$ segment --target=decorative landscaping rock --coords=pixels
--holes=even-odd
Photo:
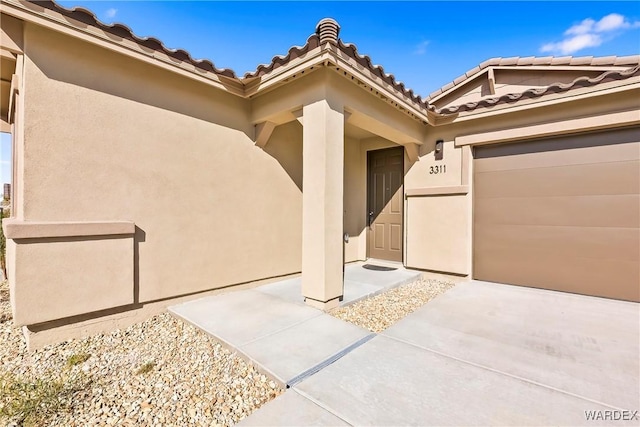
[[[450,282],[423,279],[416,282],[390,290],[380,294],[345,307],[341,307],[331,311],[330,314],[338,318],[377,333],[381,332],[455,285]]]
[[[57,426],[118,425],[127,426],[150,425],[233,425],[284,391],[272,379],[262,374],[207,334],[164,313],[128,328],[79,340],[72,340],[31,352],[27,351],[20,328],[13,326],[7,304],[2,300],[0,319],[0,392],[0,424],[19,425],[19,417],[8,418],[5,414],[26,396],[17,392],[20,386],[36,385],[30,393],[31,397],[42,399],[41,411],[25,421]],[[2,298],[8,295],[3,286]]]

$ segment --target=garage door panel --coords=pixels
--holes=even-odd
[[[638,285],[640,278],[640,269],[637,262],[612,259],[604,259],[596,262],[591,258],[583,258],[571,256],[563,257],[561,261],[555,256],[543,251],[537,251],[524,247],[519,249],[497,250],[484,252],[478,259],[474,259],[477,265],[476,278],[481,280],[554,290],[633,301],[640,301],[640,291]],[[580,276],[576,278],[576,272],[581,272]]]
[[[536,252],[545,253],[559,260],[568,257],[590,258],[596,263],[606,259],[618,259],[635,263],[640,257],[640,230],[632,228],[597,228],[530,226],[488,225],[479,228],[476,234],[476,254],[482,254],[492,252],[509,253],[512,249],[522,253],[524,248]]]
[[[475,183],[477,192],[481,198],[504,197],[553,196],[616,194],[638,194],[640,190],[640,160],[618,162],[576,165],[561,167],[543,167],[523,169],[517,169],[476,173]],[[636,151],[639,151],[636,144]]]
[[[475,214],[481,224],[539,225],[591,227],[612,227],[637,228],[640,223],[640,194],[614,195],[560,197],[519,197],[480,199],[476,201]]]
[[[560,138],[479,148],[474,152],[474,234],[473,275],[476,279],[635,301],[640,301],[640,129],[635,127]]]
[[[640,152],[636,143],[640,140],[640,128],[630,128],[612,132],[596,133],[589,135],[581,135],[556,139],[549,139],[518,144],[507,144],[481,147],[477,152],[475,158],[482,161],[476,165],[476,172],[508,170],[519,169],[573,165],[634,160],[640,160]]]

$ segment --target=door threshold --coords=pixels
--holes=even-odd
[[[363,263],[369,264],[398,268],[404,268],[404,266],[402,262],[396,261],[384,260],[373,258],[369,258]]]

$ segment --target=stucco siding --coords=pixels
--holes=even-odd
[[[64,316],[71,316],[128,305],[134,303],[133,272],[134,240],[131,236],[115,236],[111,238],[91,239],[74,237],[58,239],[34,239],[30,241],[17,240],[16,255],[19,260],[28,260],[30,267],[17,269],[13,278],[20,285],[15,288],[13,297],[15,301],[14,323],[19,324],[32,324],[44,322]]]
[[[362,163],[361,152],[361,143],[359,139],[346,138],[345,142],[344,199],[344,209],[345,213],[344,224],[344,231],[349,234],[349,242],[345,244],[345,262],[350,262],[366,259],[366,230],[367,226],[366,219],[366,163]]]
[[[441,160],[436,160],[434,153],[436,141],[442,139],[438,137],[430,138],[420,149],[420,159],[411,166],[405,178],[405,186],[407,211],[405,216],[406,226],[406,266],[425,270],[465,275],[469,274],[469,254],[468,245],[470,231],[468,225],[470,214],[469,208],[468,180],[469,156],[464,157],[462,149],[456,148],[449,134],[447,139],[443,139],[443,156]]]
[[[136,302],[146,302],[301,271],[301,191],[296,172],[290,168],[297,160],[276,147],[300,144],[301,133],[286,128],[276,130],[271,141],[271,153],[255,146],[252,140],[253,126],[248,122],[249,108],[247,101],[189,79],[179,79],[167,72],[40,27],[25,25],[26,60],[25,65],[24,192],[24,221],[134,221],[136,254],[129,254],[129,268],[136,268],[129,290],[138,289]],[[84,285],[82,275],[60,274],[38,283],[52,288]],[[18,256],[16,269],[40,270],[39,259]],[[65,295],[52,293],[51,303],[64,303]],[[42,250],[55,256],[57,245],[44,245]],[[109,240],[95,240],[94,245],[107,245]],[[60,318],[72,314],[66,311],[58,313]]]
[[[465,275],[469,273],[468,266],[467,246],[469,239],[469,234],[467,230],[467,223],[469,219],[469,214],[466,195],[439,195],[435,196],[414,197],[408,198],[406,218],[408,231],[406,254],[406,266],[428,270]]]

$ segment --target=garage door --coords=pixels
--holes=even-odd
[[[542,288],[640,302],[640,127],[605,132],[476,148],[474,154],[474,279]]]

